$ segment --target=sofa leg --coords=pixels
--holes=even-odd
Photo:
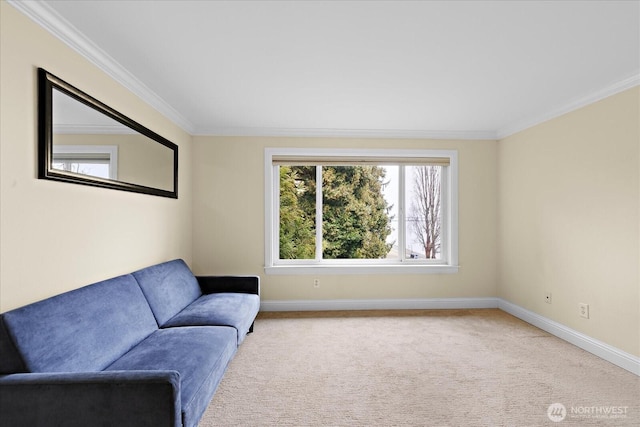
[[[252,322],[252,323],[248,331],[248,333],[252,333],[254,328],[254,323],[256,322]]]

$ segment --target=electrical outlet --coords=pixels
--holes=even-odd
[[[552,302],[552,296],[551,292],[546,292],[545,295],[545,302],[549,304],[553,303]]]
[[[584,318],[589,319],[589,305],[584,303],[579,303],[579,315]]]
[[[320,286],[320,280],[318,279],[314,279],[313,283],[313,287],[315,288],[319,288]]]

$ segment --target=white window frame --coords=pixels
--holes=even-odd
[[[109,164],[109,179],[113,180],[117,180],[118,176],[118,145],[76,145],[54,144],[53,149],[54,161],[56,154],[67,155],[73,156],[75,160],[85,160],[89,161],[95,159],[97,155],[99,159],[103,160]]]
[[[400,273],[419,274],[457,273],[459,268],[458,263],[458,162],[456,150],[402,150],[324,149],[290,148],[265,148],[265,261],[265,273],[287,275],[352,274],[396,274]],[[442,198],[443,202],[442,213],[444,234],[443,239],[443,260],[416,260],[412,259],[396,260],[383,259],[351,260],[333,260],[319,259],[321,255],[316,254],[316,259],[308,260],[279,260],[279,179],[278,166],[273,164],[275,158],[292,156],[313,162],[313,157],[325,159],[333,157],[341,159],[350,158],[363,160],[370,159],[384,159],[392,162],[396,159],[417,158],[437,158],[448,159],[449,165],[444,168],[442,183]],[[404,221],[404,214],[400,214],[400,221]],[[404,191],[400,191],[400,197],[404,198]],[[404,200],[400,200],[400,206],[404,206]]]

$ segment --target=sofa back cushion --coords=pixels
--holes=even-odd
[[[5,325],[29,372],[74,372],[103,370],[156,330],[157,325],[149,306],[133,276],[124,275],[90,285],[8,312],[3,315]]]
[[[161,326],[202,295],[199,284],[189,268],[183,260],[177,259],[142,269],[132,273],[146,297],[158,323]]]

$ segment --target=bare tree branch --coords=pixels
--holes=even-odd
[[[414,194],[411,207],[412,217],[410,221],[413,230],[419,242],[424,249],[426,259],[435,259],[440,252],[441,246],[441,168],[437,166],[418,166],[414,168],[415,173],[414,180]]]

